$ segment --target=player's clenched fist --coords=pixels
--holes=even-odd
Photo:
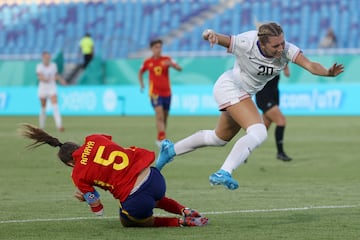
[[[204,40],[208,40],[210,43],[211,48],[213,45],[218,43],[218,39],[217,34],[213,31],[215,30],[210,29],[206,29],[203,33],[202,35]]]

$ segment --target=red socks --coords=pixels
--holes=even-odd
[[[154,226],[157,227],[175,227],[180,226],[179,223],[179,219],[177,218],[161,217],[154,217]]]
[[[165,131],[160,131],[162,132],[158,132],[157,140],[161,141],[165,139],[166,138],[166,134]]]
[[[186,208],[185,207],[174,200],[166,197],[164,196],[163,198],[159,200],[156,206],[156,207],[164,210],[168,212],[180,215],[182,215],[182,209]]]
[[[171,213],[182,215],[182,211],[185,207],[174,200],[166,197],[165,196],[157,202],[156,208],[159,208]],[[180,226],[179,222],[179,218],[159,217],[154,217],[154,226],[157,227],[171,227]]]

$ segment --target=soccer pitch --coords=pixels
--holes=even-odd
[[[247,163],[239,167],[233,175],[240,183],[240,189],[231,191],[219,186],[211,187],[208,182],[208,176],[220,167],[235,141],[242,135],[243,131],[224,148],[204,148],[185,155],[176,157],[175,161],[166,166],[162,171],[167,181],[167,195],[185,205],[203,213],[211,220],[208,226],[197,228],[179,228],[127,229],[122,227],[118,219],[118,205],[109,193],[100,190],[105,208],[105,217],[95,217],[84,203],[80,203],[73,197],[74,189],[70,175],[71,169],[56,159],[56,149],[44,146],[32,151],[24,150],[28,141],[19,137],[16,131],[18,124],[26,122],[37,125],[37,117],[0,117],[0,150],[2,154],[0,161],[0,239],[180,239],[302,239],[358,239],[360,235],[360,158],[358,154],[360,135],[360,117],[289,117],[285,138],[285,150],[295,160],[286,163],[275,159],[274,126],[269,131],[269,137],[265,143],[253,152]],[[134,145],[156,151],[155,140],[155,123],[153,117],[122,117],[64,117],[65,133],[56,133],[52,117],[47,118],[47,130],[64,141],[70,140],[81,143],[86,135],[94,133],[104,133],[111,134],[116,142],[124,146]],[[168,136],[171,140],[176,141],[200,129],[212,129],[218,121],[216,117],[169,117]],[[157,210],[155,214],[167,215],[164,211]]]

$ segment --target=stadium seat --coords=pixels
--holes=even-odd
[[[54,50],[65,47],[67,51],[78,51],[78,42],[85,32],[90,32],[96,40],[96,48],[100,48],[106,58],[126,58],[131,53],[147,48],[150,40],[155,37],[166,37],[174,30],[200,14],[209,11],[215,4],[221,4],[220,0],[198,1],[182,1],[178,0],[168,1],[155,0],[129,1],[114,0],[110,1],[57,3],[59,1],[49,4],[39,4],[31,3],[19,5],[0,4],[0,28],[3,34],[0,38],[0,52],[5,52],[1,49],[7,49],[8,54],[17,54],[20,48],[25,53],[32,53],[41,46]],[[213,28],[227,34],[234,34],[253,29],[255,18],[260,22],[275,21],[280,23],[284,28],[287,40],[299,45],[302,49],[317,48],[320,41],[330,26],[334,31],[338,40],[338,48],[359,48],[359,24],[360,12],[354,10],[360,8],[360,1],[354,0],[324,0],[320,1],[312,0],[305,1],[277,0],[268,1],[245,1],[237,2],[233,7],[205,20],[205,22],[188,31],[183,31],[180,39],[172,41],[166,50],[177,51],[195,51],[208,49],[206,44],[200,40],[199,35],[205,28]]]

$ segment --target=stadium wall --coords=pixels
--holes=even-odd
[[[147,93],[140,93],[138,86],[120,86],[110,85],[108,86],[85,86],[59,87],[59,103],[60,109],[63,115],[89,116],[94,115],[153,115]],[[281,107],[285,115],[360,115],[360,108],[358,104],[358,94],[360,90],[360,83],[335,84],[281,84]],[[218,115],[218,111],[212,95],[212,85],[189,85],[183,86],[177,85],[173,87],[172,109],[171,109],[172,115]],[[40,110],[36,87],[32,86],[30,87],[8,87],[0,89],[0,115],[37,115]],[[48,114],[52,111],[49,103]]]
[[[358,67],[360,59],[353,55],[344,55],[340,56],[309,56],[313,60],[322,62],[328,67],[334,62],[345,63],[345,72],[337,78],[326,78],[314,76],[293,64],[290,64],[291,77],[287,78],[282,76],[280,85],[281,91],[281,107],[286,115],[360,115],[360,107],[357,103],[357,96],[360,91],[360,84],[358,78],[360,71]],[[103,84],[94,85],[93,78],[90,85],[83,81],[83,85],[75,85],[64,87],[59,87],[59,106],[63,115],[152,115],[153,113],[146,93],[141,93],[138,85],[137,72],[143,59],[108,61],[104,62],[105,82],[101,80]],[[212,86],[214,82],[221,73],[232,66],[234,59],[223,57],[212,57],[208,58],[177,58],[178,63],[185,69],[181,72],[172,71],[173,93],[172,107],[171,111],[173,115],[217,115],[218,113],[212,94]],[[30,61],[24,62],[16,61],[10,62],[0,62],[0,115],[37,115],[40,109],[37,96],[36,77],[34,70],[36,62]],[[92,72],[87,72],[87,76],[93,76]],[[47,112],[51,113],[50,105]]]

